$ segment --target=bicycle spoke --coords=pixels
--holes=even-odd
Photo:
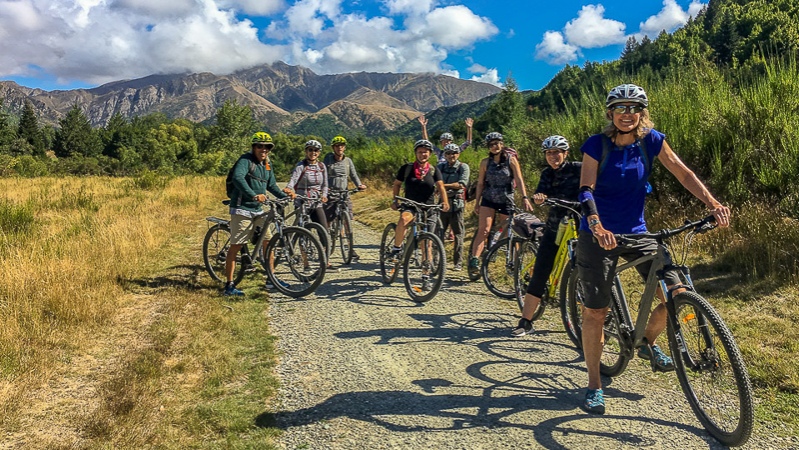
[[[404,280],[407,292],[415,301],[424,302],[434,297],[442,285],[445,274],[445,259],[443,245],[439,239],[430,233],[421,233],[416,239],[406,254],[404,264]]]
[[[483,260],[481,270],[484,282],[489,290],[494,294],[502,298],[506,298],[511,299],[515,297],[514,281],[515,267],[510,250],[510,239],[504,238],[496,243],[489,251]],[[521,245],[522,240],[514,240],[517,250]]]
[[[321,283],[325,273],[326,261],[326,256],[319,241],[305,229],[287,228],[282,236],[276,236],[270,243],[268,249],[268,257],[265,263],[270,279],[278,290],[289,296],[298,297],[309,294]]]

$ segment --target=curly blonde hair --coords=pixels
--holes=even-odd
[[[650,130],[654,128],[654,123],[652,122],[648,108],[644,108],[640,115],[638,126],[633,132],[636,139],[642,139]],[[606,117],[609,122],[603,129],[603,133],[608,136],[611,140],[615,142],[615,138],[620,133],[613,122],[613,113],[610,109],[606,111]]]

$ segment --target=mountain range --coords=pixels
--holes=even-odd
[[[229,99],[250,106],[258,122],[272,131],[290,131],[305,124],[322,121],[347,130],[358,130],[370,134],[387,132],[406,124],[420,114],[440,108],[476,101],[498,93],[501,89],[493,85],[434,74],[354,73],[319,75],[306,68],[277,62],[270,65],[263,65],[225,75],[202,73],[174,75],[153,75],[138,79],[112,82],[95,88],[47,91],[21,86],[11,81],[0,81],[0,95],[6,109],[18,114],[26,100],[31,102],[41,122],[55,124],[76,104],[83,109],[93,126],[104,126],[116,112],[127,118],[159,112],[171,117],[206,123],[214,120],[217,109]]]

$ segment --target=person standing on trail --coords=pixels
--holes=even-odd
[[[334,137],[331,141],[332,151],[324,156],[323,163],[327,169],[329,193],[330,200],[336,200],[340,197],[342,192],[347,191],[350,179],[359,190],[364,190],[368,187],[362,183],[358,175],[352,159],[344,155],[346,148],[347,140],[341,135]],[[328,223],[332,222],[335,211],[335,201],[329,201],[324,207]],[[352,200],[348,197],[347,202],[348,210],[351,218],[354,217]],[[352,257],[355,261],[359,259],[359,255],[352,249]]]
[[[534,204],[541,205],[549,197],[574,202],[578,200],[580,183],[581,163],[568,161],[569,145],[567,139],[559,135],[554,135],[545,139],[542,143],[542,147],[548,166],[541,173],[538,185],[533,195]],[[547,287],[547,283],[554,264],[558,248],[556,241],[559,226],[568,213],[560,208],[551,208],[544,229],[544,235],[540,238],[531,280],[527,286],[523,304],[522,316],[517,326],[510,334],[514,337],[519,337],[533,332],[532,318],[540,303],[542,297]]]
[[[499,215],[498,220],[502,224],[510,214],[514,188],[518,187],[521,191],[525,209],[532,212],[533,206],[528,197],[520,166],[517,158],[507,151],[502,134],[494,131],[486,135],[485,142],[489,151],[489,156],[481,161],[479,168],[474,211],[478,216],[478,231],[475,237],[469,262],[468,272],[473,277],[480,272],[480,257],[493,224],[495,214]]]
[[[461,148],[451,143],[444,147],[445,160],[438,164],[438,168],[442,175],[442,180],[447,193],[447,197],[450,201],[450,211],[441,213],[441,222],[445,232],[449,227],[454,236],[454,245],[453,262],[455,271],[461,271],[463,262],[464,224],[465,189],[469,181],[470,169],[468,165],[459,161]]]
[[[433,151],[437,158],[439,163],[443,162],[445,158],[443,149],[448,145],[453,143],[454,139],[453,135],[449,132],[445,132],[440,136],[439,140],[441,147],[433,146]],[[463,151],[471,145],[473,128],[473,118],[466,118],[465,122],[467,129],[467,136],[465,141],[460,146],[460,150]],[[423,114],[417,118],[422,128],[422,140],[429,140],[427,126],[428,121]]]
[[[581,149],[583,154],[579,198],[583,213],[579,231],[576,255],[576,265],[584,298],[582,326],[582,343],[588,375],[588,387],[582,408],[591,413],[604,414],[605,406],[600,375],[600,361],[603,350],[603,329],[611,298],[616,265],[620,256],[626,260],[634,260],[657,249],[656,240],[640,240],[634,249],[629,246],[617,247],[616,234],[633,234],[647,232],[644,209],[648,180],[651,174],[651,164],[656,158],[690,192],[707,206],[721,228],[729,226],[730,210],[713,197],[706,187],[672,150],[665,140],[665,135],[654,129],[648,108],[649,100],[643,88],[633,84],[625,84],[613,88],[606,97],[606,116],[608,123],[602,132],[589,137]],[[659,288],[657,294],[661,301],[652,311],[645,332],[647,345],[639,347],[638,356],[654,362],[653,366],[660,371],[674,371],[673,361],[654,343],[666,326],[667,315],[664,295]],[[673,269],[664,273],[667,286],[680,285],[679,276]],[[645,281],[652,261],[635,266]]]
[[[231,217],[230,226],[230,247],[226,256],[225,265],[226,284],[223,291],[224,296],[244,296],[243,292],[235,287],[233,280],[233,275],[235,271],[236,257],[242,246],[249,242],[256,227],[260,227],[265,233],[268,227],[265,222],[267,214],[260,205],[266,201],[266,191],[270,192],[278,198],[283,198],[288,196],[280,190],[270,166],[268,155],[274,147],[273,139],[268,133],[260,131],[255,133],[251,139],[251,152],[243,154],[234,165],[229,176],[232,183],[229,208]],[[264,245],[269,241],[265,238]]]

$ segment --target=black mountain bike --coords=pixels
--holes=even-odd
[[[442,208],[440,204],[429,205],[420,203],[401,197],[395,197],[398,202],[414,209],[415,218],[406,231],[402,252],[398,255],[392,255],[392,249],[395,241],[396,229],[396,223],[389,223],[383,231],[379,253],[379,263],[382,280],[388,284],[392,283],[396,278],[401,263],[403,267],[403,277],[406,290],[411,298],[418,302],[425,302],[433,298],[441,288],[445,275],[446,257],[444,251],[444,245],[438,236],[428,231],[427,220],[429,211]]]
[[[236,258],[237,270],[234,276],[234,284],[238,285],[248,273],[258,272],[257,267],[261,265],[268,278],[278,291],[290,297],[303,297],[313,292],[322,282],[325,274],[327,257],[319,240],[305,228],[285,226],[284,206],[292,200],[286,198],[278,200],[268,200],[262,204],[268,208],[266,222],[274,227],[273,237],[265,244],[266,234],[263,229],[257,229],[252,238],[251,244],[243,245]],[[206,269],[214,280],[225,282],[224,270],[226,257],[229,250],[231,233],[228,220],[215,217],[208,217],[205,219],[214,224],[207,232],[203,244],[203,258]]]
[[[352,230],[352,218],[350,214],[348,202],[350,195],[361,191],[358,189],[352,189],[331,194],[331,197],[336,194],[337,198],[328,200],[334,202],[334,215],[330,223],[331,251],[335,251],[337,241],[344,265],[352,263],[354,251],[354,242]]]

